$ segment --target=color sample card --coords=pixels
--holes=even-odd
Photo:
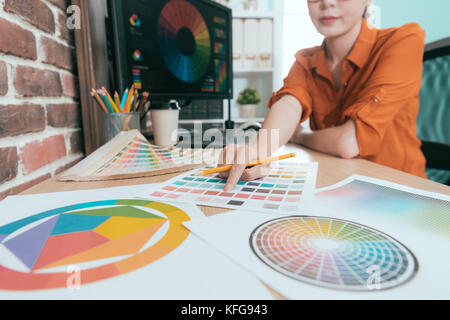
[[[274,219],[260,225],[253,231],[250,237],[251,248],[260,260],[278,272],[297,280],[326,288],[342,290],[371,291],[370,278],[372,274],[366,271],[374,266],[378,267],[379,275],[378,283],[381,290],[401,285],[413,277],[418,268],[414,255],[405,247],[401,243],[377,230],[346,220],[322,217],[302,216],[291,216]]]
[[[138,137],[134,137],[131,141],[110,160],[95,171],[94,174],[100,174],[104,175],[146,171],[151,170],[158,170],[165,169],[170,167],[183,165],[186,160],[181,152],[174,152],[164,148],[149,144],[144,138]]]
[[[288,214],[311,205],[314,195],[318,164],[314,162],[308,163],[285,162],[272,164],[270,172],[266,177],[251,181],[239,181],[236,187],[230,192],[223,192],[226,180],[221,178],[216,174],[207,176],[197,176],[198,170],[194,170],[168,181],[158,190],[140,195],[145,198],[164,199],[170,201],[182,202],[215,207],[221,207],[235,209],[242,208],[253,210]]]
[[[59,179],[62,181],[79,181],[106,180],[139,177],[157,175],[189,170],[193,168],[201,166],[205,163],[211,163],[216,161],[215,155],[211,153],[198,149],[163,148],[150,144],[138,130],[131,130],[122,132],[79,163],[64,173]]]
[[[295,299],[447,299],[450,295],[448,272],[450,265],[450,241],[441,238],[430,236],[425,237],[408,223],[393,228],[389,219],[374,220],[363,211],[343,219],[343,214],[333,210],[324,210],[312,215],[301,210],[294,215],[262,214],[242,209],[184,222],[183,224],[199,237],[251,272],[269,286],[287,298]]]

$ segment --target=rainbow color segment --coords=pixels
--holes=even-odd
[[[140,50],[136,49],[133,53],[133,60],[136,62],[141,62],[143,58],[142,52]]]
[[[211,51],[211,44],[210,35],[206,24],[201,14],[192,4],[185,0],[170,0],[164,7],[161,12],[158,22],[157,31],[160,50],[165,64],[175,77],[184,82],[194,82],[200,79],[205,73],[210,63]],[[178,37],[180,32],[186,32],[192,36],[194,43],[193,53],[187,54],[182,51],[179,45]]]
[[[183,222],[190,220],[189,216],[179,208],[160,202],[124,199],[91,202],[72,205],[43,212],[0,227],[0,244],[20,261],[28,271],[18,270],[7,267],[0,259],[0,290],[35,290],[57,288],[66,288],[68,275],[66,268],[70,265],[77,265],[82,269],[80,275],[81,285],[106,279],[127,273],[147,265],[166,255],[183,243],[189,234],[188,230],[182,226]],[[101,259],[109,259],[106,263]]]
[[[366,291],[391,288],[403,284],[412,278],[418,268],[417,261],[411,252],[400,243],[387,235],[368,227],[348,221],[331,218],[300,216],[292,216],[269,220],[256,228],[250,236],[250,244],[256,256],[271,268],[293,279],[322,287],[345,290]]]
[[[130,17],[129,21],[131,26],[136,27],[140,27],[141,25],[141,21],[137,15],[135,14],[134,14]]]
[[[214,59],[215,71],[216,76],[215,87],[215,91],[218,92],[226,92],[227,88],[227,75],[226,62],[218,59]]]
[[[119,152],[109,161],[95,171],[93,175],[113,175],[166,169],[187,164],[192,159],[184,155],[180,152],[170,151],[170,150],[149,144],[143,137],[136,136]]]

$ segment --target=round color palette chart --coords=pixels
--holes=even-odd
[[[375,289],[386,289],[400,285],[412,278],[418,268],[417,261],[412,253],[400,243],[389,236],[371,228],[352,222],[334,218],[303,216],[291,216],[270,220],[257,227],[250,236],[250,245],[257,257],[270,267],[279,272],[296,280],[323,287],[334,289],[362,291],[371,291]]]
[[[0,227],[0,246],[4,254],[0,258],[0,290],[34,290],[66,287],[68,277],[67,266],[76,266],[80,268],[81,285],[118,276],[145,266],[165,256],[182,244],[189,234],[188,230],[182,226],[183,222],[190,220],[189,216],[181,209],[166,203],[131,199],[88,202],[58,208],[27,217]],[[14,262],[17,268],[11,267]]]
[[[211,51],[211,42],[208,28],[200,12],[190,3],[184,0],[171,0],[163,8],[160,15],[157,28],[158,40],[161,54],[166,65],[175,77],[184,82],[194,82],[200,79],[206,71],[210,63]]]
[[[141,22],[139,18],[136,14],[134,14],[130,17],[129,21],[131,26],[135,27],[139,27],[141,26]]]

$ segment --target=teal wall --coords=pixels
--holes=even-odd
[[[414,22],[418,23],[426,32],[426,44],[443,38],[450,37],[450,0],[374,0],[373,3],[381,8],[381,28],[397,27],[407,23]]]

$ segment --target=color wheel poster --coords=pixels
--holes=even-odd
[[[204,215],[193,205],[174,204],[158,201],[139,200],[132,198],[136,193],[151,186],[139,186],[10,197],[0,203],[0,299],[241,299],[271,299],[272,297],[264,286],[250,274],[191,234],[181,223]]]
[[[285,297],[293,299],[450,299],[450,281],[448,274],[450,267],[450,241],[444,230],[449,230],[448,220],[450,216],[448,197],[434,194],[431,199],[422,192],[407,192],[391,185],[389,203],[397,203],[400,207],[387,213],[381,200],[377,201],[378,207],[374,208],[367,198],[388,197],[379,187],[387,184],[378,180],[378,184],[369,182],[360,177],[351,181],[367,183],[366,188],[361,191],[366,197],[364,202],[360,197],[358,210],[347,210],[359,197],[355,190],[347,199],[340,189],[345,183],[327,189],[334,192],[333,207],[317,206],[313,214],[300,211],[291,216],[270,215],[241,210],[211,217],[198,219],[184,223],[191,231],[244,267]],[[409,200],[423,202],[420,210],[428,212],[428,222],[415,223],[421,216],[410,206],[410,213],[399,209],[408,207]],[[317,203],[325,202],[324,196],[319,193],[316,197]],[[226,230],[233,229],[233,237],[229,237]],[[328,204],[332,202],[329,197]]]

